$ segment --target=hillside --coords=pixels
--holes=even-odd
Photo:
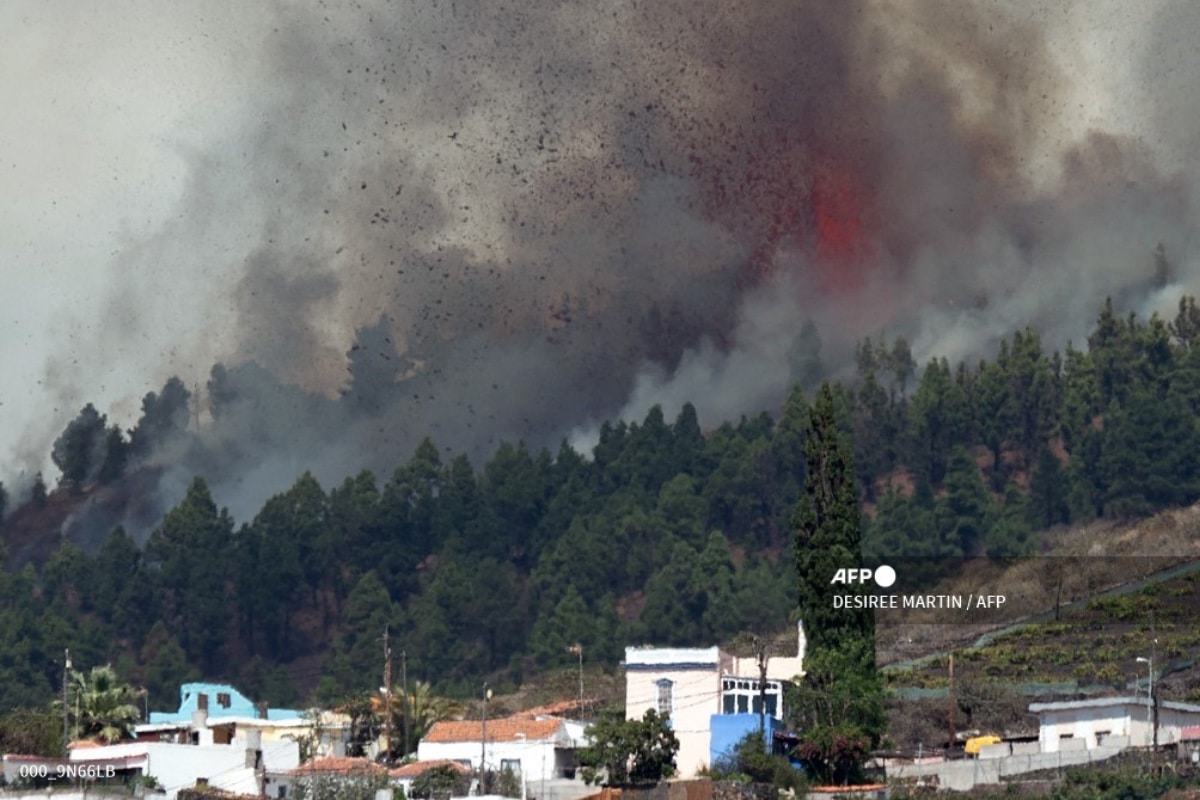
[[[90,552],[97,552],[115,526],[123,523],[136,530],[148,530],[156,524],[162,514],[156,492],[161,476],[161,469],[145,468],[129,472],[121,481],[108,485],[93,483],[75,490],[59,489],[48,492],[44,503],[27,502],[20,505],[0,524],[7,562],[10,568],[20,568],[29,562],[40,569],[65,539]]]
[[[565,443],[554,452],[505,441],[480,465],[427,439],[385,475],[363,470],[327,487],[307,471],[242,521],[220,506],[209,483],[232,479],[214,468],[231,445],[214,395],[204,416],[193,412],[195,398],[174,378],[143,402],[144,415],[128,436],[89,405],[67,424],[51,455],[64,471],[59,487],[41,505],[20,497],[1,528],[11,570],[0,578],[8,605],[0,615],[0,648],[14,656],[0,668],[0,706],[42,702],[53,696],[67,647],[81,664],[113,662],[160,706],[174,702],[174,685],[189,676],[231,680],[278,705],[374,689],[382,667],[381,638],[385,629],[405,655],[410,677],[434,682],[440,691],[470,698],[484,679],[501,691],[516,689],[532,674],[571,666],[581,644],[589,666],[615,667],[628,642],[704,646],[739,635],[790,630],[797,616],[791,520],[805,477],[810,395],[796,386],[780,410],[704,429],[687,403],[670,419],[656,406],[638,422],[604,422],[587,457]],[[1052,576],[1029,563],[1004,577],[1015,608],[1036,612],[1131,576],[1128,564],[1105,569],[1114,556],[1168,554],[1158,542],[1191,536],[1191,512],[1161,517],[1144,537],[1116,523],[1200,500],[1200,434],[1194,423],[1200,372],[1200,310],[1185,298],[1174,322],[1118,316],[1110,302],[1101,312],[1087,352],[1047,353],[1028,329],[1001,343],[995,360],[972,365],[931,361],[919,375],[904,339],[862,342],[854,381],[834,387],[842,433],[853,441],[864,520],[862,547],[867,559],[916,558],[934,573],[983,556],[1004,561],[1050,551],[1090,559],[1088,569],[1065,567]],[[981,631],[944,627],[880,640],[885,659],[902,660],[965,644]],[[994,578],[973,571],[958,578],[978,591]],[[255,444],[251,437],[238,444],[246,459]],[[183,488],[173,483],[181,473],[195,476]]]
[[[995,571],[988,579],[987,589],[1025,595],[1036,613],[1009,620],[1010,624],[987,626],[919,624],[879,629],[882,660],[886,660],[889,685],[897,697],[892,702],[892,737],[896,741],[945,739],[950,705],[950,657],[953,653],[953,680],[958,730],[998,731],[1019,736],[1037,728],[1026,707],[1034,700],[1065,699],[1110,694],[1148,694],[1149,659],[1154,659],[1155,691],[1162,700],[1200,702],[1200,634],[1194,622],[1200,605],[1200,506],[1191,506],[1135,523],[1085,526],[1064,533],[1054,551]],[[978,587],[973,576],[954,575],[930,590],[950,593]]]
[[[1046,545],[1040,554],[1011,563],[966,563],[963,570],[927,586],[930,594],[1003,593],[1008,599],[1003,625],[995,623],[941,625],[937,611],[905,613],[905,624],[881,626],[877,632],[880,665],[898,670],[958,647],[986,643],[1011,627],[1057,621],[1060,617],[1076,613],[1094,598],[1114,599],[1140,590],[1148,580],[1167,581],[1182,573],[1200,569],[1200,504],[1165,512],[1148,519],[1123,523],[1102,521],[1046,532],[1038,536]]]

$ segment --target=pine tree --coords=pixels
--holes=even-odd
[[[973,557],[980,555],[983,541],[992,521],[991,500],[984,486],[977,467],[967,452],[961,447],[955,449],[949,459],[945,480],[946,496],[944,501],[952,528],[952,537],[964,556]]]
[[[551,609],[546,609],[534,625],[530,638],[530,649],[540,665],[547,666],[567,664],[572,657],[567,648],[580,641],[590,650],[592,630],[592,618],[586,603],[574,585],[570,585],[562,600]]]
[[[207,671],[214,671],[222,657],[220,651],[226,643],[231,604],[226,597],[229,552],[233,537],[233,521],[226,509],[218,509],[204,480],[198,477],[192,482],[184,499],[166,515],[147,541],[145,556],[148,562],[157,565],[157,584],[171,616],[164,618],[172,621],[189,658],[203,665]]]
[[[119,479],[124,473],[128,458],[128,445],[119,426],[113,425],[108,429],[103,450],[104,455],[98,471],[97,478],[101,483],[110,484]]]
[[[699,567],[699,555],[693,548],[682,542],[676,542],[668,561],[646,582],[645,604],[640,618],[646,641],[660,641],[672,646],[695,646],[705,639],[699,629],[703,608],[695,592],[694,577]]]
[[[1029,522],[1038,528],[1045,528],[1071,521],[1071,514],[1068,500],[1070,491],[1068,479],[1058,458],[1048,446],[1041,449],[1038,456],[1035,469],[1030,480],[1029,503],[1027,509],[1027,517]]]
[[[903,422],[903,409],[880,383],[874,373],[868,373],[858,389],[855,404],[855,459],[869,499],[874,499],[874,481],[894,468],[899,459],[898,446],[902,439]]]
[[[397,611],[377,574],[370,570],[358,580],[346,601],[340,634],[334,644],[330,671],[338,681],[340,688],[348,692],[371,690],[378,684],[377,667],[382,651],[381,638],[386,630],[397,630]]]
[[[919,476],[937,486],[944,479],[949,457],[955,445],[970,438],[971,418],[970,404],[962,387],[955,382],[947,361],[943,359],[929,362],[909,407],[911,444],[910,449],[910,465]]]
[[[1032,528],[1028,521],[1027,498],[1015,483],[1011,482],[1006,487],[1004,503],[998,510],[998,514],[989,527],[985,537],[986,553],[989,558],[1009,559],[1031,555],[1035,549]]]
[[[105,460],[105,449],[107,444],[106,427],[106,417],[98,412],[89,402],[55,441],[51,456],[54,463],[62,472],[61,484],[74,490],[79,490],[87,482],[96,479]]]
[[[189,407],[190,393],[179,378],[171,377],[164,385],[160,393],[149,392],[142,400],[142,414],[135,428],[129,432],[128,455],[135,459],[144,459],[165,442],[186,430],[190,414]]]

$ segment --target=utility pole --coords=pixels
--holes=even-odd
[[[584,718],[584,689],[583,666],[582,657],[583,651],[581,643],[577,643],[568,648],[568,651],[578,655],[579,685],[579,698],[578,717],[581,722]]]
[[[385,659],[384,674],[384,704],[385,726],[385,763],[390,764],[391,758],[392,732],[392,718],[391,685],[392,669],[391,652],[389,638],[389,626],[385,626],[383,641]]]
[[[1158,701],[1154,685],[1154,662],[1156,658],[1156,647],[1157,643],[1155,614],[1152,609],[1151,614],[1152,649],[1149,668],[1150,676],[1149,690],[1151,699],[1153,715],[1153,736],[1154,756],[1157,763],[1158,756],[1159,732],[1159,714]]]
[[[479,776],[479,784],[478,793],[481,795],[485,794],[486,764],[486,732],[487,704],[490,694],[486,680],[483,685],[483,697],[481,723],[481,756]]]
[[[759,688],[759,718],[759,734],[765,749],[765,717],[766,711],[765,700],[767,676],[767,660],[765,643],[756,636],[754,640],[756,647],[756,657],[760,675]]]
[[[1150,660],[1149,669],[1149,692],[1152,711],[1153,739],[1153,745],[1157,755],[1157,749],[1159,741],[1159,724],[1158,701],[1155,691],[1153,670],[1154,670],[1153,659],[1153,655]]]
[[[410,698],[407,689],[406,664],[406,651],[401,651],[402,678],[403,708],[404,739],[405,743],[404,755],[406,758],[411,748],[410,741],[410,712],[409,708]]]
[[[949,696],[948,719],[949,731],[948,752],[952,752],[955,744],[955,737],[954,714],[955,705],[954,682],[954,661],[952,652],[949,656]]]
[[[68,697],[69,675],[72,665],[69,653],[69,649],[65,649],[64,654],[64,666],[62,692],[63,696],[62,700],[63,704],[63,745],[65,749],[69,743],[68,720]]]

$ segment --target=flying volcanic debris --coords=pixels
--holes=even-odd
[[[195,470],[208,474],[219,499],[243,517],[306,469],[331,482],[363,467],[389,471],[427,435],[443,447],[482,456],[504,438],[553,445],[567,434],[586,444],[597,420],[695,401],[705,423],[778,405],[789,384],[837,373],[857,338],[884,330],[908,336],[919,357],[980,354],[1014,326],[1039,326],[1052,344],[1079,338],[1106,294],[1142,311],[1193,287],[1195,250],[1197,55],[1185,40],[1198,15],[1190,3],[897,3],[815,0],[564,3],[361,2],[338,8],[305,4],[221,5],[204,17],[184,2],[146,14],[130,0],[122,28],[82,5],[66,15],[30,4],[4,19],[17,39],[12,75],[37,75],[49,94],[17,94],[5,130],[22,207],[1,230],[11,262],[70,288],[39,285],[9,303],[5,354],[21,366],[6,393],[8,471],[40,468],[56,431],[89,400],[133,420],[141,394],[177,373],[196,395],[201,448],[161,454],[165,503]],[[1169,286],[1155,281],[1154,252],[1160,244],[1174,266]],[[52,165],[43,187],[32,165]]]

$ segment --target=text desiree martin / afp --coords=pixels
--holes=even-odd
[[[834,608],[848,608],[893,609],[964,608],[963,596],[958,595],[872,595],[840,594],[834,596]]]

